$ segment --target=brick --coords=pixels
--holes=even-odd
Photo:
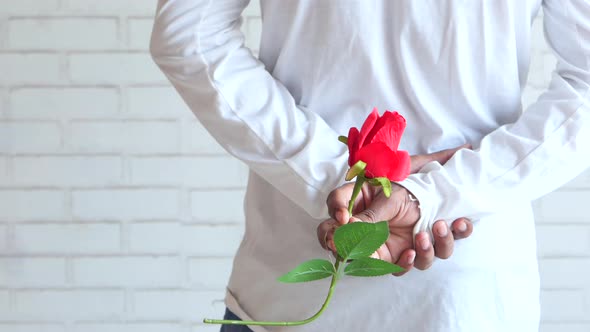
[[[542,257],[586,256],[590,256],[590,225],[586,226],[570,225],[537,225],[538,255]]]
[[[189,226],[183,227],[183,249],[186,253],[204,256],[233,257],[235,254],[241,242],[244,230],[242,225],[222,226],[202,226]]]
[[[140,253],[177,253],[182,247],[182,229],[179,223],[135,223],[129,226],[129,247],[131,252]]]
[[[563,223],[581,223],[586,224],[590,223],[590,220],[585,210],[586,209],[578,208],[586,202],[590,201],[590,191],[570,191],[557,191],[549,194],[534,202],[535,214],[537,218],[538,222],[554,222],[562,224]]]
[[[7,238],[8,227],[3,225],[0,225],[0,250],[5,251],[7,250],[8,244],[8,236]]]
[[[184,153],[193,154],[197,154],[201,153],[206,154],[215,154],[229,156],[229,155],[221,146],[206,130],[198,121],[190,121],[183,124],[183,147],[182,149]]]
[[[180,258],[176,257],[100,257],[98,258],[77,258],[73,259],[73,277],[75,285],[84,286],[114,286],[137,287],[158,287],[175,286],[179,284],[182,273],[182,266]]]
[[[73,331],[78,332],[188,332],[188,328],[178,323],[151,323],[147,322],[145,323],[84,323],[76,324]],[[219,331],[219,327],[217,326],[217,331]]]
[[[62,286],[66,284],[65,269],[65,260],[62,258],[30,258],[20,257],[18,258],[0,258],[0,286],[13,287],[39,287]]]
[[[81,50],[113,49],[118,47],[117,22],[116,18],[63,18],[24,18],[10,19],[8,23],[8,47],[14,49],[30,49],[34,50],[43,49],[70,50],[72,49]]]
[[[119,121],[115,122],[98,122],[78,121],[71,124],[70,134],[67,140],[68,148],[76,152],[85,153],[171,153],[178,150],[179,142],[178,126],[175,122],[155,121],[137,122],[129,121],[123,122]]]
[[[130,250],[135,253],[150,254],[169,254],[180,253],[204,256],[233,257],[241,241],[244,229],[242,225],[224,225],[216,226],[190,225],[181,225],[177,223],[149,223],[135,223],[130,226]]]
[[[57,10],[59,6],[59,0],[45,0],[41,1],[37,0],[0,0],[0,15],[11,15],[50,14]]]
[[[588,316],[587,299],[584,293],[580,290],[541,290],[541,302],[542,322],[557,322],[569,320],[585,320]]]
[[[232,268],[233,259],[229,258],[193,258],[189,260],[189,272],[191,283],[191,285],[200,289],[214,290],[215,289],[223,290],[227,285]]]
[[[0,290],[0,319],[1,319],[10,312],[10,301],[9,292],[4,290]]]
[[[172,87],[136,87],[127,89],[127,103],[128,107],[127,114],[132,117],[143,118],[169,118],[173,119],[182,118],[193,118],[195,117],[178,94]]]
[[[4,119],[8,117],[8,108],[9,110],[8,101],[8,88],[4,86],[0,85],[0,119]],[[2,27],[2,23],[0,23],[0,30]]]
[[[157,2],[142,0],[101,0],[99,3],[94,0],[64,0],[63,7],[65,11],[82,14],[103,15],[148,16],[154,16]]]
[[[1,156],[0,157],[0,187],[1,187],[8,184],[11,180],[8,173],[8,159]]]
[[[539,269],[541,277],[541,288],[552,288],[556,289],[561,288],[581,288],[588,287],[588,277],[590,274],[590,258],[547,258],[539,260]]]
[[[94,185],[101,186],[119,184],[122,182],[122,162],[120,157],[76,157],[72,156],[64,157],[15,157],[13,160],[13,181],[18,184],[31,185],[79,186],[86,185]]]
[[[129,19],[128,23],[129,35],[129,47],[134,49],[149,50],[150,38],[154,21],[152,18],[144,19]]]
[[[58,55],[54,54],[0,54],[0,80],[0,84],[54,84],[61,82],[60,69],[60,60]]]
[[[46,153],[59,151],[61,146],[61,132],[57,124],[48,122],[41,122],[37,123],[29,122],[0,122],[0,153]]]
[[[69,76],[73,82],[87,84],[169,84],[163,73],[156,66],[147,52],[145,53],[123,53],[73,54],[68,57],[69,61]],[[95,65],[98,63],[102,65]]]
[[[166,185],[189,186],[195,188],[228,188],[245,187],[248,173],[246,166],[240,162],[233,158],[223,157],[139,157],[131,159],[131,183],[135,185]]]
[[[179,193],[175,190],[153,189],[118,189],[116,190],[81,190],[72,192],[73,200],[73,214],[78,217],[87,220],[114,219],[118,220],[123,219],[146,219],[150,220],[159,219],[172,219],[177,217],[179,210]]]
[[[62,220],[66,218],[65,199],[63,192],[56,190],[0,190],[0,221],[49,221]]]
[[[0,332],[66,332],[65,327],[62,325],[46,323],[39,324],[23,323],[5,323],[7,324],[0,323]]]
[[[243,222],[244,218],[243,204],[244,190],[210,190],[208,191],[195,191],[191,193],[191,215],[194,220],[210,223],[228,223]]]
[[[148,290],[146,291],[136,291],[134,297],[135,316],[140,319],[161,320],[183,320],[201,323],[203,318],[211,318],[222,317],[226,306],[222,303],[225,296],[225,291],[196,291],[174,290]]]
[[[124,308],[124,295],[122,291],[112,290],[39,290],[22,290],[16,292],[15,298],[15,309],[17,318],[28,320],[97,320],[116,319],[123,316]]]
[[[17,225],[14,230],[14,246],[13,250],[20,253],[57,254],[89,254],[112,253],[119,252],[120,248],[120,226],[112,224],[88,224],[80,225],[58,224],[29,224],[25,225]]]
[[[21,88],[12,91],[10,95],[10,117],[15,118],[36,118],[59,119],[82,118],[107,118],[119,115],[119,95],[117,89],[113,88]]]

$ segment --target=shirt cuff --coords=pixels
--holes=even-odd
[[[404,187],[417,199],[420,212],[420,216],[419,219],[415,225],[413,231],[414,238],[420,232],[426,231],[430,236],[432,242],[434,239],[432,230],[440,203],[440,198],[433,191],[434,186],[426,182],[426,174],[422,173],[418,173],[416,174],[412,174],[402,181],[396,183]],[[428,171],[423,169],[421,171]]]

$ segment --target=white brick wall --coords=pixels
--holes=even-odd
[[[219,317],[223,310],[223,291],[243,230],[241,208],[246,168],[228,156],[200,126],[146,53],[156,0],[0,0],[0,332],[196,332],[217,331],[217,327],[201,326],[202,316]],[[560,190],[536,202],[542,281],[543,331],[590,331],[590,220],[582,206],[590,197],[590,171]],[[532,102],[547,85],[555,61],[543,42],[541,26],[536,22],[533,46],[533,60],[525,104]],[[244,28],[249,46],[256,50],[261,26],[256,1],[245,12]],[[208,173],[222,169],[227,176],[216,180]]]

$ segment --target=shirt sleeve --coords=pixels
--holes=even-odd
[[[199,120],[214,138],[231,154],[244,162],[255,172],[316,219],[328,217],[325,201],[329,191],[342,183],[346,169],[346,148],[337,140],[338,134],[324,122],[321,117],[299,106],[286,88],[269,73],[244,45],[244,37],[240,29],[242,12],[250,0],[159,0],[150,47],[152,57]]]
[[[558,62],[549,87],[514,123],[502,126],[485,137],[476,151],[462,150],[443,166],[437,163],[430,163],[423,170],[400,183],[419,199],[421,210],[421,217],[414,232],[431,229],[433,223],[441,219],[449,221],[462,217],[477,219],[516,204],[527,203],[560,187],[590,166],[590,13],[587,0],[544,0],[543,4],[545,36],[548,43],[556,55]]]

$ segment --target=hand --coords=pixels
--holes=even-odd
[[[374,257],[398,264],[408,271],[414,266],[420,269],[427,269],[433,262],[434,256],[444,259],[450,257],[453,251],[454,240],[468,237],[472,231],[472,224],[466,218],[459,218],[453,222],[451,232],[444,221],[437,221],[433,228],[435,246],[431,244],[429,235],[425,232],[419,233],[416,237],[416,246],[414,250],[413,228],[419,217],[419,210],[416,202],[411,200],[408,191],[400,185],[392,184],[392,195],[388,198],[383,195],[380,188],[365,184],[355,202],[353,210],[354,215],[351,219],[348,214],[347,205],[352,193],[353,184],[347,184],[332,191],[327,202],[331,219],[322,222],[318,227],[318,240],[325,249],[336,252],[333,242],[333,232],[339,226],[352,221],[359,221],[376,222],[382,220],[388,220],[390,224],[390,236],[385,245],[378,249]],[[411,172],[415,172],[431,161],[437,161],[444,164],[459,148],[470,148],[469,144],[454,149],[444,150],[433,154],[412,156]]]

